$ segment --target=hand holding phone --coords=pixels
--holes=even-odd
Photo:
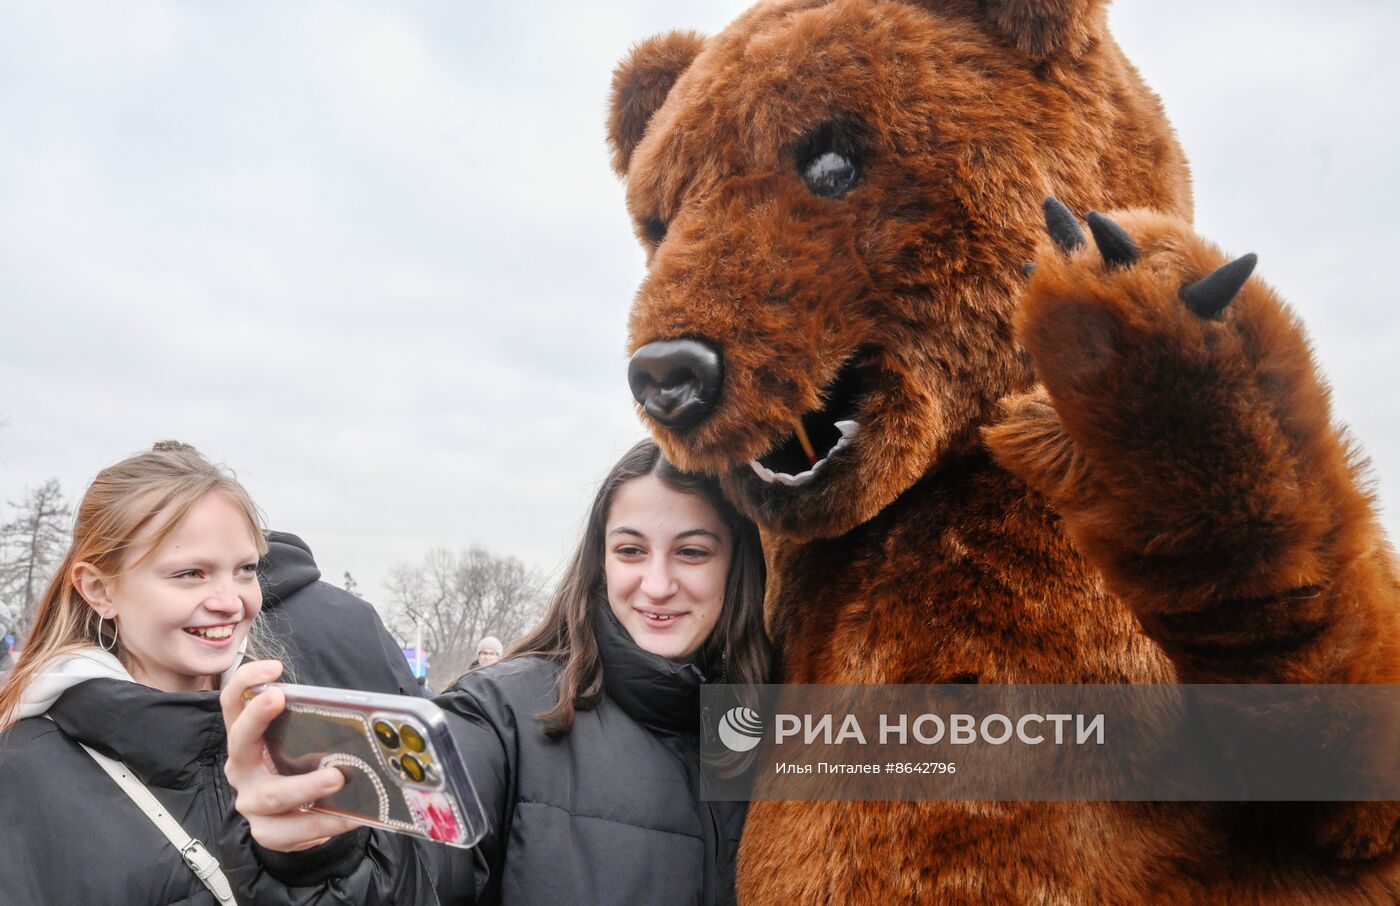
[[[280,677],[283,665],[274,659],[244,663],[224,685],[219,695],[226,732],[228,756],[224,769],[225,776],[236,793],[235,808],[248,822],[252,839],[268,850],[291,852],[319,846],[335,836],[356,829],[356,825],[330,814],[303,810],[302,805],[337,791],[345,784],[345,778],[336,768],[326,768],[304,775],[285,777],[275,774],[267,757],[264,739],[268,724],[285,709],[285,697],[275,688],[248,701],[244,696],[250,686],[271,683]]]
[[[296,776],[334,768],[345,778],[343,786],[315,800],[305,808],[351,821],[457,846],[470,847],[485,833],[486,823],[476,794],[440,708],[425,699],[313,686],[263,684],[245,690],[245,701],[275,687],[285,699],[285,708],[267,725],[264,740],[269,761],[279,775]]]

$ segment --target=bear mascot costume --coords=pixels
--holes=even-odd
[[[1393,683],[1400,679],[1397,566],[1365,490],[1364,463],[1336,424],[1300,325],[1244,257],[1230,258],[1193,233],[1189,169],[1158,101],[1106,31],[1106,0],[780,0],[758,4],[713,38],[679,31],[639,43],[615,72],[608,138],[649,268],[631,311],[629,382],[651,431],[679,467],[721,475],[727,494],[762,526],[770,558],[769,621],[788,684]],[[753,802],[739,855],[738,893],[745,906],[869,903],[1400,903],[1394,803],[910,802]]]

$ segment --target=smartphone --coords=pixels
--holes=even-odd
[[[298,775],[326,767],[336,767],[347,778],[344,788],[306,807],[359,823],[460,847],[472,847],[485,833],[487,820],[441,709],[424,698],[363,692],[334,688],[280,683],[257,685],[244,694],[246,699],[275,686],[285,694],[287,707],[269,726],[265,738],[268,757],[278,774]]]

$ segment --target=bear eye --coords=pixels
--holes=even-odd
[[[804,180],[812,193],[822,197],[839,198],[851,189],[857,180],[858,172],[856,165],[850,158],[836,151],[828,151],[809,163],[803,173]]]
[[[861,173],[862,154],[859,147],[862,131],[856,122],[846,117],[825,123],[805,135],[799,143],[796,154],[797,169],[810,192],[819,197],[840,199],[858,183]]]
[[[660,244],[666,236],[668,227],[667,222],[658,217],[650,217],[643,220],[641,225],[643,234],[648,241],[656,244]]]

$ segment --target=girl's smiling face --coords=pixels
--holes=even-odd
[[[604,561],[607,595],[612,611],[640,648],[675,661],[691,661],[708,638],[723,611],[725,589],[734,543],[719,514],[703,498],[673,490],[656,476],[648,475],[629,481],[617,489],[606,523]]]
[[[168,693],[212,688],[212,680],[231,666],[263,602],[257,575],[258,550],[254,531],[243,510],[217,490],[202,497],[153,552],[149,541],[170,517],[162,513],[143,530],[124,559],[121,573],[105,577],[87,563],[76,563],[72,580],[98,615],[115,621],[118,631],[118,653],[133,679]]]

